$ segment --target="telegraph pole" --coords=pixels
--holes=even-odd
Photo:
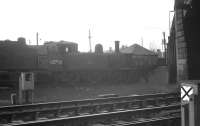
[[[167,62],[167,49],[166,45],[165,32],[163,32],[163,40],[164,50],[164,54],[166,62]]]
[[[36,41],[37,43],[36,43],[38,47],[38,38],[39,35],[37,31],[36,36]]]
[[[92,52],[91,41],[91,37],[90,28],[89,30],[89,34],[88,39],[89,37],[89,42],[90,52]]]

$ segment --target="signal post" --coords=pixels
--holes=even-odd
[[[186,81],[181,83],[181,123],[182,125],[180,126],[200,126],[200,81]]]
[[[18,100],[19,104],[29,104],[33,102],[33,101],[34,92],[33,94],[34,89],[34,73],[32,72],[21,72],[20,77],[19,75],[19,80],[18,95]]]

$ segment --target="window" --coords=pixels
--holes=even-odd
[[[31,73],[27,73],[26,75],[25,73],[25,81],[30,81],[31,79]]]

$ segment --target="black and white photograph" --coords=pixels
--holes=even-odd
[[[200,24],[200,0],[0,0],[0,94],[0,126],[200,126]]]

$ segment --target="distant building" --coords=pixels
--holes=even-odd
[[[137,44],[132,44],[134,45],[125,48],[121,48],[120,51],[122,53],[130,54],[141,55],[157,55],[157,54],[141,46]]]

